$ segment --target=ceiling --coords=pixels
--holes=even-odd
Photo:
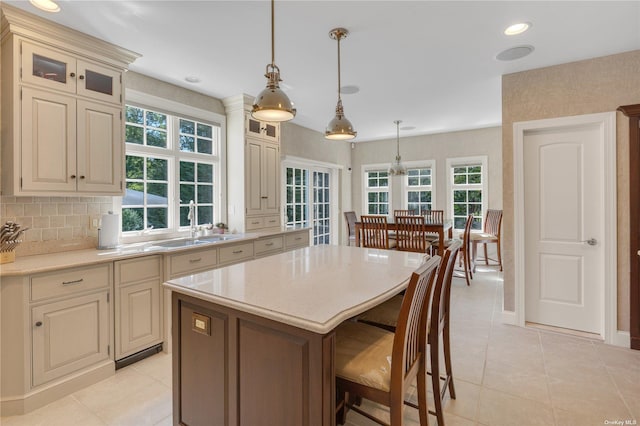
[[[332,28],[344,27],[351,32],[341,43],[342,86],[358,85],[359,93],[342,95],[346,115],[358,132],[355,142],[396,137],[395,120],[402,120],[401,136],[435,133],[492,126],[501,124],[501,75],[632,50],[640,49],[640,1],[576,1],[495,1],[300,1],[280,0],[275,3],[275,62],[281,70],[282,84],[298,111],[293,123],[321,132],[334,115],[337,98],[337,43],[327,35]],[[265,87],[264,68],[271,60],[270,1],[114,1],[58,0],[62,11],[54,14],[38,11],[26,1],[4,1],[9,4],[139,53],[141,57],[130,66],[131,70],[220,99],[241,93],[256,95]],[[532,45],[535,49],[530,56],[507,62],[494,59],[499,52],[518,45]],[[523,21],[533,23],[529,31],[514,37],[502,34],[508,25]],[[187,76],[197,77],[201,81],[195,84],[184,81]]]

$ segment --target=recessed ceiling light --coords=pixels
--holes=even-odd
[[[186,78],[185,76],[185,81],[189,82],[190,83],[199,83],[201,81],[198,77],[194,76],[187,76]]]
[[[58,4],[51,0],[30,0],[30,3],[37,8],[47,12],[55,13],[60,11],[60,8]]]
[[[504,34],[507,35],[515,35],[520,34],[528,30],[532,25],[532,24],[527,22],[523,22],[521,23],[517,23],[510,26],[504,30]]]
[[[510,61],[514,60],[519,59],[528,55],[534,51],[534,47],[530,45],[524,45],[520,46],[516,46],[505,50],[501,52],[496,55],[496,59],[503,61]]]
[[[354,85],[346,85],[341,87],[341,94],[354,94],[359,92],[359,87]]]

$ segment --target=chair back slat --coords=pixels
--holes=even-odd
[[[427,242],[424,228],[425,220],[424,216],[395,216],[396,230],[397,250],[402,251],[407,251],[425,253],[427,249]]]
[[[362,246],[370,248],[389,249],[389,238],[387,220],[386,216],[361,215],[362,231]]]
[[[344,214],[347,226],[348,236],[351,237],[355,236],[355,224],[357,221],[357,216],[355,212],[356,211],[345,211]]]
[[[394,217],[401,216],[411,216],[415,215],[415,212],[412,210],[394,210],[393,213]]]
[[[424,212],[425,221],[426,223],[431,224],[440,224],[444,222],[444,210],[428,210]]]
[[[439,256],[434,256],[429,259],[412,274],[401,305],[394,337],[392,356],[392,360],[402,360],[401,363],[392,362],[391,373],[391,387],[397,386],[404,381],[407,375],[426,354],[426,338],[425,334],[429,305],[429,301],[438,266],[441,260]]]
[[[500,232],[503,212],[502,210],[487,210],[484,229],[484,232],[495,236],[499,236]]]

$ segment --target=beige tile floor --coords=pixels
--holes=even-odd
[[[494,271],[484,271],[477,274],[470,288],[466,286],[463,279],[454,279],[451,302],[452,318],[452,354],[457,399],[445,401],[445,419],[447,425],[559,425],[633,425],[640,420],[640,352],[606,345],[596,341],[536,328],[519,328],[502,324],[500,318],[502,295],[502,276]],[[1,426],[71,425],[94,426],[114,425],[123,426],[156,425],[171,425],[171,356],[159,354],[120,370],[112,377],[24,416],[5,417],[0,419]],[[351,411],[348,417],[348,426],[367,426],[375,424]],[[405,413],[406,425],[418,425],[417,411],[407,407]],[[385,410],[365,401],[363,405],[384,417]],[[430,424],[435,424],[435,417],[429,417]],[[414,388],[411,397],[416,398]]]

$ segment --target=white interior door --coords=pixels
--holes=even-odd
[[[605,209],[604,184],[604,156],[601,130],[599,126],[594,124],[529,131],[524,134],[524,168],[525,306],[525,321],[599,334],[603,334],[605,259],[603,246]]]

